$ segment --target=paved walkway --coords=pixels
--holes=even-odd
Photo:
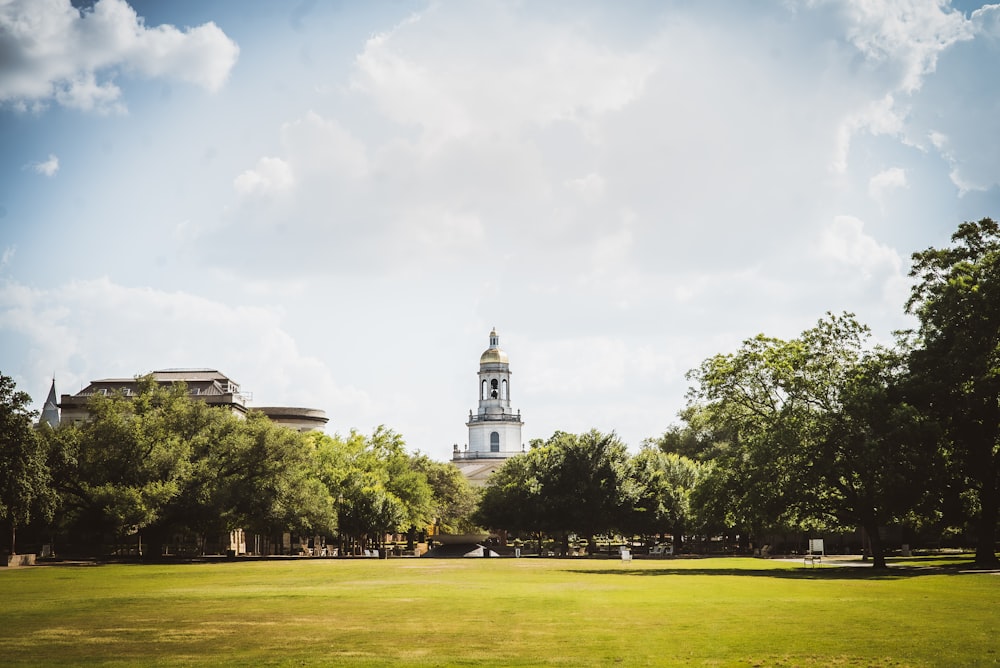
[[[871,568],[873,564],[872,560],[863,561],[861,557],[856,555],[827,555],[815,562],[815,566],[854,567]],[[942,566],[933,565],[899,564],[889,563],[890,568],[928,571],[945,570]],[[956,572],[962,574],[987,574],[1000,575],[1000,569],[976,569],[963,569]],[[775,558],[772,560],[809,566],[801,556],[799,557],[787,557]]]
[[[862,558],[856,555],[828,555],[816,560],[815,565],[823,565],[841,567],[872,567],[872,561],[862,561]],[[803,556],[791,557],[773,558],[772,560],[777,561],[807,565]]]

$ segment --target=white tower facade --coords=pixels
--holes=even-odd
[[[508,356],[499,346],[499,338],[495,329],[489,333],[489,348],[481,354],[477,382],[478,407],[476,412],[470,411],[467,426],[469,430],[468,444],[464,452],[455,447],[453,461],[473,483],[482,484],[504,459],[522,453],[521,429],[523,425],[519,410],[515,412],[511,406],[512,384]]]

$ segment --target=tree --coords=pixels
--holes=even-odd
[[[700,480],[709,466],[675,453],[668,453],[646,444],[631,461],[632,476],[636,484],[637,492],[633,513],[632,529],[639,534],[672,534],[675,553],[680,551],[683,537],[693,525],[695,517],[692,496]]]
[[[91,419],[85,423],[63,427],[53,433],[53,460],[56,464],[55,483],[72,521],[101,536],[108,534],[118,538],[150,526],[159,519],[168,503],[180,493],[191,470],[191,443],[171,425],[172,416],[184,402],[189,401],[184,386],[160,387],[150,378],[144,378],[135,395],[94,395],[89,404]]]
[[[862,526],[871,538],[875,567],[887,566],[879,539],[879,527],[902,517],[918,502],[908,481],[930,469],[919,413],[900,399],[898,384],[905,371],[902,356],[889,350],[868,348],[869,331],[849,314],[829,316],[789,342],[762,336],[746,341],[737,354],[715,356],[690,376],[699,383],[691,396],[710,404],[713,415],[722,422],[719,432],[730,434],[731,446],[716,460],[718,465],[707,488],[727,492],[742,509],[730,515],[758,529],[767,522],[783,522],[806,528]]]
[[[787,470],[778,464],[789,441],[789,424],[794,424],[800,403],[797,397],[790,396],[786,388],[791,384],[792,357],[796,352],[789,342],[761,335],[745,341],[736,353],[714,355],[687,375],[695,384],[689,392],[689,416],[707,416],[715,445],[715,466],[696,495],[702,521],[716,529],[733,531],[742,536],[757,536],[780,523],[790,504],[789,494],[795,490],[786,478]]]
[[[477,528],[471,518],[476,506],[478,496],[468,480],[454,464],[437,462],[422,454],[417,454],[412,459],[415,469],[423,473],[432,491],[431,514],[442,531],[450,533],[471,533]]]
[[[897,351],[878,348],[861,355],[838,389],[839,406],[826,416],[825,434],[819,439],[810,460],[815,470],[811,502],[814,516],[827,519],[827,524],[837,527],[862,526],[870,542],[874,565],[881,568],[886,566],[879,528],[894,522],[906,521],[910,512],[926,503],[925,497],[934,495],[938,460],[935,449],[938,440],[924,414],[905,401],[903,391],[908,376],[904,355]],[[924,480],[924,486],[913,485],[913,480]]]
[[[241,527],[264,534],[273,534],[285,531],[324,532],[335,525],[333,502],[328,489],[316,476],[315,449],[303,434],[273,422],[262,413],[252,410],[237,426],[236,437],[221,453],[229,474],[225,481],[223,503],[217,505],[217,510],[223,510],[229,517],[227,528]]]
[[[50,475],[47,465],[43,443],[33,428],[33,423],[36,413],[28,408],[32,400],[27,393],[16,390],[16,385],[11,378],[0,373],[0,518],[11,525],[11,554],[16,554],[16,532],[18,527],[28,524],[36,516],[51,518],[54,499],[50,491]]]
[[[663,452],[676,454],[700,461],[710,461],[725,447],[725,438],[717,434],[718,422],[714,417],[709,406],[693,402],[680,411],[681,424],[670,426],[659,438],[650,438],[643,441],[642,446],[656,448]]]
[[[369,438],[352,431],[348,437],[316,435],[318,471],[319,478],[336,502],[338,527],[342,538],[352,538],[362,543],[385,534],[428,524],[432,510],[432,491],[425,475],[405,449],[405,443],[399,434],[380,425]]]
[[[495,530],[505,530],[516,534],[542,532],[541,509],[544,503],[539,476],[546,456],[540,445],[508,459],[491,475],[481,493],[477,507],[472,517],[475,524]]]
[[[183,382],[163,387],[150,378],[142,378],[134,394],[94,395],[89,405],[91,419],[79,425],[67,425],[48,434],[50,460],[70,525],[78,531],[91,532],[100,540],[109,535],[117,537],[142,531],[151,555],[159,556],[164,539],[179,533],[220,536],[237,527],[269,535],[284,531],[325,531],[334,525],[332,500],[316,474],[315,450],[302,434],[272,422],[263,414],[252,410],[245,418],[190,397]]]
[[[629,476],[628,454],[625,446],[615,434],[605,434],[592,430],[584,434],[576,435],[558,431],[542,444],[535,444],[527,453],[508,459],[487,484],[476,518],[483,525],[496,529],[541,532],[566,537],[570,532],[586,537],[592,551],[595,547],[594,536],[625,526],[629,520],[627,511],[634,501],[634,485]]]
[[[384,528],[388,533],[403,530],[413,526],[425,526],[431,523],[433,504],[433,491],[424,472],[420,468],[415,457],[406,452],[406,445],[402,435],[380,424],[368,440],[368,445],[375,458],[383,464],[384,476],[381,480],[386,490],[402,504],[402,522],[386,524]]]
[[[744,419],[734,419],[733,407],[719,402],[706,403],[697,398],[693,389],[690,404],[680,412],[681,424],[671,426],[658,438],[645,440],[642,448],[655,448],[662,452],[689,458],[700,464],[697,482],[689,496],[691,516],[686,524],[696,527],[700,533],[715,535],[728,532],[737,534],[744,547],[749,547],[749,536],[759,534],[772,520],[773,511],[767,507],[768,496],[753,491],[759,487],[756,483],[769,473],[766,461],[754,456],[755,449],[741,447],[741,439],[752,438]],[[695,371],[688,378],[694,378]]]
[[[996,542],[998,515],[1000,511],[1000,225],[988,217],[976,222],[963,222],[951,238],[951,245],[942,249],[930,248],[913,254],[910,276],[916,279],[906,309],[918,317],[917,344],[909,357],[921,406],[939,420],[947,436],[946,457],[958,464],[969,491],[976,516],[976,564],[985,568],[997,568]]]
[[[587,539],[589,551],[596,551],[595,534],[610,533],[624,527],[628,520],[628,511],[634,503],[635,487],[630,477],[629,458],[625,444],[613,433],[605,434],[595,430],[579,435],[556,432],[541,451],[549,451],[551,459],[541,478],[542,493],[545,500],[542,510],[542,518],[549,531],[575,533]]]

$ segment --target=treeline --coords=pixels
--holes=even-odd
[[[408,453],[400,435],[380,426],[369,437],[352,431],[347,437],[295,432],[251,410],[245,419],[188,396],[185,385],[160,386],[151,378],[142,379],[137,393],[96,395],[89,401],[90,420],[76,424],[33,428],[29,396],[15,390],[12,380],[0,375],[0,404],[5,420],[0,458],[0,518],[11,526],[11,551],[16,550],[16,528],[30,526],[34,542],[54,543],[59,550],[98,555],[140,539],[152,556],[167,550],[214,554],[226,548],[230,530],[238,529],[267,538],[269,552],[280,552],[283,534],[331,537],[347,549],[377,547],[385,533],[423,530],[432,524],[447,532],[465,530],[475,502],[475,493],[454,465],[437,463],[424,455]]]
[[[28,526],[38,536],[102,546],[140,534],[155,550],[169,541],[206,544],[236,528],[273,538],[285,532],[334,536],[344,545],[364,546],[388,533],[416,530],[434,524],[447,532],[467,532],[479,526],[516,536],[585,537],[592,545],[597,535],[738,536],[744,548],[774,531],[865,531],[877,567],[886,565],[880,530],[895,525],[928,535],[973,536],[978,566],[997,567],[996,540],[1000,499],[1000,226],[989,218],[961,224],[947,247],[914,253],[911,273],[914,283],[906,308],[920,323],[888,345],[875,345],[868,329],[850,314],[830,315],[789,341],[761,335],[746,340],[735,352],[712,356],[688,374],[692,389],[680,422],[632,455],[614,434],[559,432],[503,463],[478,498],[455,467],[408,453],[400,435],[381,427],[370,436],[299,434],[251,412],[245,420],[188,397],[184,386],[160,387],[149,378],[135,396],[94,397],[89,422],[35,430],[28,397],[0,374],[0,519],[10,527],[12,549],[19,528]]]
[[[900,332],[892,345],[874,345],[869,330],[850,314],[829,315],[791,341],[759,335],[744,341],[736,352],[712,356],[687,375],[692,384],[682,422],[647,444],[639,455],[630,459],[616,438],[594,432],[580,437],[558,434],[524,456],[508,461],[487,486],[477,519],[488,526],[519,532],[629,533],[724,534],[749,540],[780,530],[848,531],[861,528],[868,536],[876,566],[886,566],[879,531],[893,525],[932,535],[973,535],[978,566],[997,567],[996,538],[1000,492],[1000,232],[997,223],[988,219],[960,224],[949,247],[915,252],[910,276],[915,280],[905,309],[920,321],[915,331]]]
[[[672,536],[679,548],[683,535],[700,532],[703,524],[695,494],[713,466],[675,453],[665,452],[647,442],[636,456],[630,455],[624,443],[615,435],[592,431],[579,435],[557,432],[547,440],[534,440],[528,452],[509,459],[488,481],[474,517],[477,523],[495,530],[504,530],[513,536],[540,540],[543,536],[561,541],[563,554],[568,551],[570,537],[586,539],[590,554],[596,551],[596,537],[617,535]]]

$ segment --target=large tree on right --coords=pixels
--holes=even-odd
[[[997,567],[995,547],[1000,489],[1000,225],[988,217],[976,222],[963,222],[952,236],[950,247],[932,248],[914,254],[910,276],[917,279],[906,308],[920,320],[916,345],[911,353],[910,368],[916,382],[916,394],[925,409],[941,422],[947,436],[948,457],[965,483],[975,520],[977,539],[976,564],[981,567]]]

